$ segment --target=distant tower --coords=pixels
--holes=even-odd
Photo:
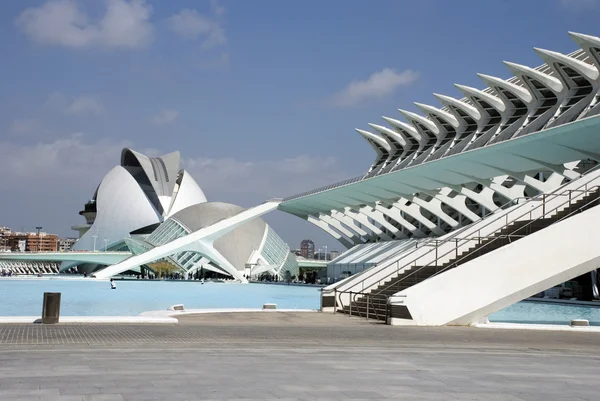
[[[315,249],[313,240],[308,239],[301,241],[300,254],[301,256],[308,259],[313,259],[314,257],[314,249]]]
[[[97,214],[96,203],[95,199],[93,199],[88,202],[84,205],[84,210],[80,211],[79,214],[84,217],[86,221],[85,225],[72,226],[71,229],[79,232],[79,238],[81,238],[90,228],[94,222]]]

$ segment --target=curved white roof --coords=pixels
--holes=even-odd
[[[94,250],[94,241],[96,251],[104,248],[106,238],[108,245],[120,242],[128,236],[130,232],[143,227],[162,222],[162,215],[152,204],[136,181],[126,169],[120,166],[115,166],[104,178],[98,188],[96,200],[97,215],[92,226],[73,246],[73,250]]]

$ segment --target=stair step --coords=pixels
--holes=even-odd
[[[436,266],[413,266],[407,269],[397,276],[386,281],[369,292],[373,295],[381,295],[381,297],[373,297],[368,299],[369,318],[375,318],[379,315],[385,316],[387,308],[387,297],[422,282],[438,273],[452,269],[511,243],[546,228],[557,221],[575,212],[582,211],[600,204],[600,190],[578,199],[565,208],[551,216],[533,220],[521,220],[513,222],[504,227],[475,245],[461,251],[447,262]],[[365,317],[367,309],[367,297],[363,297],[352,303],[352,315]],[[342,312],[350,314],[350,306],[345,306]],[[595,198],[598,202],[592,202]]]

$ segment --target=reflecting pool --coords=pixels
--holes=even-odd
[[[117,289],[111,290],[109,282],[90,279],[34,279],[0,279],[0,316],[41,316],[43,297],[43,292],[61,292],[61,316],[130,316],[153,310],[166,310],[169,306],[183,303],[186,309],[223,308],[261,308],[264,303],[276,303],[279,309],[318,309],[320,304],[320,288],[314,287],[260,284],[216,283],[206,283],[182,281],[116,281]]]
[[[570,320],[575,319],[588,319],[591,325],[600,326],[600,305],[596,306],[574,305],[552,303],[536,301],[522,301],[490,315],[488,318],[492,322],[527,323],[542,324],[569,324]]]
[[[206,283],[183,281],[161,281],[123,280],[116,281],[116,289],[112,291],[108,281],[78,278],[54,278],[0,278],[0,316],[41,316],[43,292],[61,292],[61,316],[134,316],[146,311],[165,310],[171,305],[184,304],[186,309],[249,308],[261,308],[264,303],[275,303],[279,309],[320,309],[320,287],[265,284]],[[489,320],[493,322],[533,323],[546,324],[568,324],[571,319],[588,319],[591,325],[600,326],[600,307],[523,301],[490,315]]]

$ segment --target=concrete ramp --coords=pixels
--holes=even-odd
[[[122,262],[98,271],[93,274],[96,278],[108,278],[144,264],[149,263],[179,252],[186,251],[195,251],[204,254],[207,258],[218,261],[223,257],[213,248],[212,244],[216,239],[226,234],[246,222],[276,209],[281,201],[273,200],[248,209],[226,219],[221,220],[214,224],[191,233],[166,244],[152,249],[144,253],[132,257]]]
[[[600,206],[596,206],[527,236],[511,244],[502,247],[440,274],[393,295],[390,299],[392,313],[391,324],[426,325],[430,326],[451,325],[468,325],[479,322],[490,314],[554,286],[600,267],[600,247],[598,243],[598,235],[600,228]]]

